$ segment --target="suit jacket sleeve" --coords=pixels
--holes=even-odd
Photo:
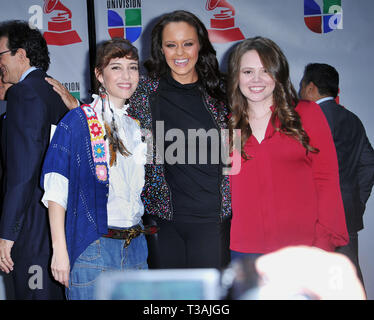
[[[366,204],[371,192],[373,186],[374,180],[374,151],[366,135],[365,130],[361,122],[362,129],[362,133],[363,145],[358,164],[358,180],[360,191],[360,199],[362,203],[363,211],[364,211]]]
[[[6,187],[4,197],[2,218],[0,222],[0,238],[16,241],[23,224],[27,209],[31,204],[33,193],[38,185],[42,161],[48,140],[50,128],[46,119],[47,115],[46,105],[44,103],[29,86],[21,82],[9,90],[8,95],[8,100],[6,134],[6,156],[7,176]]]

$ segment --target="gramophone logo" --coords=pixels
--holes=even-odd
[[[341,2],[341,0],[304,0],[304,20],[307,27],[312,31],[316,33],[327,33],[337,29],[343,29],[343,12]]]
[[[225,0],[207,0],[206,5],[206,10],[211,11],[217,8],[222,8],[219,13],[213,14],[214,18],[210,19],[210,28],[208,29],[209,35],[211,42],[216,43],[224,43],[236,41],[245,39],[239,27],[235,27],[235,11],[234,7]]]
[[[111,1],[107,1],[107,5],[108,11],[107,10],[108,23],[108,32],[111,38],[125,38],[131,42],[135,42],[140,36],[142,31],[142,22],[141,1],[136,1],[124,2],[115,2],[113,5]]]
[[[56,14],[51,16],[48,22],[48,31],[44,32],[44,37],[48,45],[53,45],[62,46],[80,42],[82,41],[78,34],[75,30],[72,30],[72,12],[66,7],[62,4],[60,0],[44,0],[44,13],[48,14],[52,13]]]

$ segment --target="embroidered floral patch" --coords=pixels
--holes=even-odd
[[[100,181],[107,181],[108,178],[107,167],[106,165],[98,165],[100,164],[96,165],[96,175]]]
[[[85,105],[80,107],[84,112],[86,116],[91,140],[92,152],[93,158],[95,165],[95,172],[97,177],[99,181],[104,182],[108,181],[108,170],[106,161],[107,149],[104,139],[104,131],[101,125],[93,108],[92,109],[89,105]]]
[[[96,157],[96,160],[101,162],[105,162],[106,159],[105,158],[106,152],[105,143],[104,143],[100,141],[98,142],[93,142],[92,144],[94,156],[95,159]]]
[[[87,105],[84,105],[80,108],[82,108],[85,113],[85,114],[88,119],[92,118],[96,118],[97,119],[96,113],[95,112],[91,107]]]
[[[96,137],[100,136],[102,133],[102,128],[96,123],[92,123],[90,126],[90,130],[91,134],[95,136]]]

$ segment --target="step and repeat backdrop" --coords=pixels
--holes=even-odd
[[[52,0],[48,1],[40,0],[18,0],[12,1],[0,0],[0,21],[11,19],[25,20],[39,29],[43,34],[48,44],[51,60],[51,62],[48,74],[57,79],[65,85],[72,94],[78,98],[84,98],[85,93],[89,90],[88,84],[90,84],[88,58],[89,47],[88,42],[87,11],[86,1],[81,0],[77,1],[66,0],[58,1]]]
[[[290,63],[292,81],[298,91],[305,64],[312,62],[327,63],[334,66],[340,74],[340,103],[360,117],[365,126],[369,138],[374,144],[374,126],[370,123],[374,115],[371,97],[373,82],[374,67],[372,61],[374,46],[372,32],[374,25],[372,14],[374,10],[374,1],[370,0],[201,0],[176,1],[172,0],[95,0],[91,1],[79,0],[0,0],[0,21],[11,19],[27,20],[42,31],[48,44],[51,57],[51,64],[49,74],[64,84],[73,95],[83,100],[90,100],[90,80],[89,39],[90,35],[96,34],[96,43],[115,37],[125,37],[137,46],[142,60],[147,59],[150,48],[150,35],[152,28],[162,14],[179,9],[191,11],[203,21],[209,32],[210,38],[216,50],[221,69],[226,71],[229,51],[237,42],[246,38],[259,35],[271,38],[283,49]],[[365,229],[360,232],[360,260],[369,298],[374,300],[374,263],[372,234],[374,234],[374,197],[372,196],[367,205],[365,217]],[[89,31],[87,7],[94,8],[94,27]]]

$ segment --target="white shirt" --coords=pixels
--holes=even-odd
[[[141,131],[139,126],[136,121],[129,117],[126,111],[129,105],[126,105],[120,109],[111,106],[114,112],[119,135],[123,143],[131,155],[125,158],[117,151],[117,164],[109,167],[109,151],[107,157],[107,161],[109,172],[109,192],[107,205],[108,221],[108,226],[115,227],[130,227],[139,223],[144,212],[144,207],[140,197],[144,184],[144,165],[146,161],[146,152],[147,144],[141,141]],[[45,175],[44,186],[45,192],[42,199],[43,204],[48,208],[48,201],[53,201],[61,205],[66,209],[67,205],[68,191],[68,180],[63,176],[57,173],[49,173]],[[105,131],[104,124],[102,118],[102,104],[101,99],[97,96],[93,94],[94,100],[91,104],[95,111],[104,131]],[[105,142],[109,150],[108,138]]]
[[[319,104],[326,101],[333,100],[335,99],[332,97],[325,97],[320,99],[314,102],[317,104]]]
[[[37,69],[37,68],[33,66],[31,67],[24,72],[21,76],[19,82],[23,81],[26,77],[28,74]]]

